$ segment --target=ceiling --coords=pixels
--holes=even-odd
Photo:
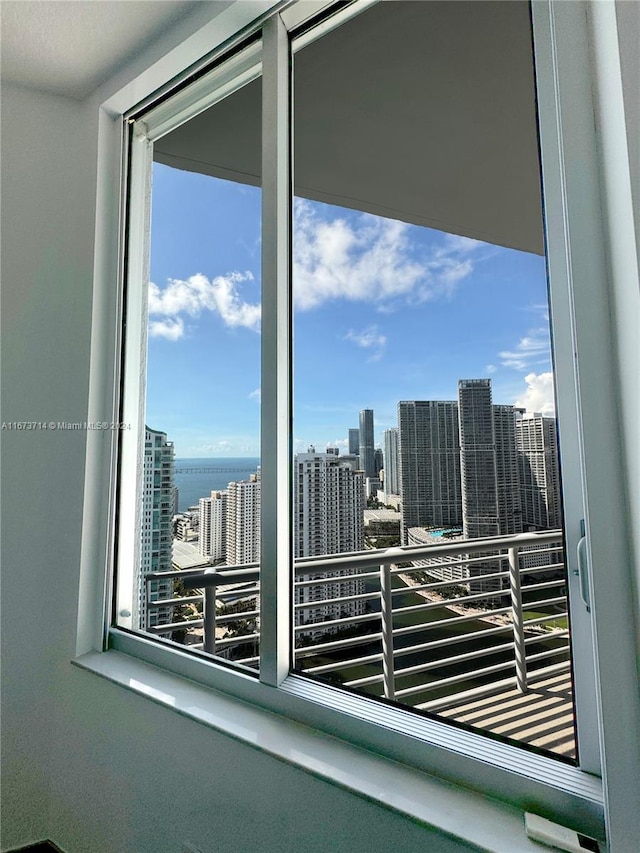
[[[294,160],[295,190],[298,195],[539,254],[543,251],[542,220],[533,65],[528,3],[462,1],[382,2],[294,54]],[[250,184],[260,183],[261,87],[258,79],[155,142],[155,158],[166,165]]]
[[[298,52],[295,59],[295,189],[299,195],[536,253],[543,251],[533,69],[528,4],[519,0],[424,2],[397,1],[380,3]],[[163,30],[210,5],[224,9],[229,0],[4,0],[0,4],[2,23],[2,79],[81,100],[159,36]],[[260,181],[260,82],[246,87],[156,143],[156,158],[170,165],[253,184]]]
[[[84,98],[161,34],[163,30],[202,8],[204,0],[87,0],[2,0],[0,4],[2,76],[4,80],[75,99]],[[227,2],[206,0],[207,4],[226,6]]]

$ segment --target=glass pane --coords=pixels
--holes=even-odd
[[[258,77],[159,139],[154,145],[149,294],[142,532],[138,560],[138,604],[133,627],[166,641],[257,670],[259,638],[260,460],[261,178],[261,81]]]
[[[544,253],[530,25],[526,4],[399,3],[377,5],[295,52],[294,174],[294,417],[295,667],[305,674],[569,760],[576,755],[558,457]]]

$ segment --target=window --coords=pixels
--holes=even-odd
[[[288,44],[286,29],[277,15],[264,23],[262,48],[250,38],[240,49],[214,56],[214,66],[192,85],[177,89],[173,96],[129,111],[131,179],[129,202],[126,327],[128,337],[123,375],[123,421],[133,426],[122,442],[119,463],[121,486],[118,539],[119,569],[112,644],[161,661],[170,669],[209,678],[230,691],[298,717],[440,775],[486,789],[516,804],[528,802],[532,788],[548,814],[562,815],[593,834],[599,834],[601,808],[595,784],[574,768],[559,765],[553,782],[548,777],[551,759],[526,753],[497,741],[489,747],[472,732],[453,730],[430,719],[415,718],[405,711],[289,675],[292,654],[290,602],[298,595],[303,610],[305,589],[318,616],[326,621],[324,606],[317,608],[318,571],[305,573],[295,595],[289,573],[294,545],[291,532],[292,502],[289,423],[291,414],[290,393],[289,197]],[[207,667],[174,654],[166,640],[161,647],[144,642],[122,630],[135,628],[136,608],[156,610],[156,634],[163,636],[163,609],[177,606],[160,586],[163,578],[153,577],[148,596],[136,603],[135,555],[139,545],[135,519],[142,510],[153,525],[158,512],[158,526],[151,531],[150,567],[158,567],[166,530],[161,515],[168,510],[166,495],[145,507],[130,472],[144,469],[142,392],[138,365],[144,339],[147,195],[152,143],[179,139],[179,129],[233,103],[234,96],[243,96],[259,77],[262,61],[262,159],[258,171],[263,192],[262,291],[261,480],[260,677],[239,675],[228,667]],[[580,732],[580,764],[589,771],[598,770],[598,752],[588,710],[594,683],[587,660],[577,661],[578,723],[587,733]],[[556,343],[561,399],[570,398],[573,385],[571,359],[563,361],[568,327],[562,286],[552,298],[558,336]],[[162,487],[163,461],[172,458],[171,435],[149,421],[148,437],[158,451],[148,472],[155,492],[157,475]],[[348,8],[321,22],[321,28],[347,38],[350,30],[357,32],[360,8]],[[567,486],[569,556],[579,540],[580,500],[576,497],[581,484]],[[575,461],[571,432],[579,420],[574,404],[568,401],[559,426],[567,432],[562,459]],[[363,400],[358,450],[368,461],[372,451],[368,438],[368,407]],[[323,41],[312,30],[295,34],[294,49],[300,56]],[[571,628],[590,643],[590,619],[583,612]],[[550,255],[552,285],[564,275],[558,269],[563,252]],[[446,446],[456,434],[445,417],[438,429]],[[337,468],[330,454],[314,463],[314,473]],[[198,518],[211,526],[222,523],[212,510]],[[180,326],[162,319],[165,335],[178,334]],[[341,599],[349,582],[344,575],[334,579]],[[341,185],[331,195],[326,189],[325,204],[346,195]],[[545,18],[539,11],[539,42],[545,46]],[[262,687],[280,687],[277,698],[267,699]],[[333,476],[332,495],[341,492],[340,476]],[[362,594],[358,585],[345,596],[354,600]],[[327,532],[316,516],[314,527],[319,535]],[[301,167],[296,150],[294,186]],[[305,531],[305,519],[296,519],[296,529]],[[574,592],[580,580],[569,576],[568,581]],[[414,4],[442,9],[450,4]],[[507,4],[490,5],[492,15]],[[244,659],[240,667],[251,669],[253,661]],[[223,573],[211,588],[215,590],[225,578]],[[550,104],[542,104],[549,122]],[[478,525],[486,523],[486,514],[479,517]],[[225,579],[235,586],[240,578]],[[460,380],[480,378],[464,374]],[[327,368],[326,379],[336,378]],[[341,15],[347,22],[337,28]],[[546,164],[546,177],[554,168]]]

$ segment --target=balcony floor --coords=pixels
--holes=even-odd
[[[511,680],[494,685],[493,692],[474,698],[471,691],[421,706],[426,710],[432,710],[440,716],[461,722],[508,737],[520,742],[536,746],[568,758],[574,758],[576,754],[571,679],[569,664],[560,668],[554,667],[552,672],[541,670],[529,677],[529,690],[526,694],[520,693]]]

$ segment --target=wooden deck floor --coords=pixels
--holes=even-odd
[[[442,717],[459,721],[571,758],[576,756],[571,678],[568,664],[559,671],[547,672],[543,670],[530,678],[528,693],[521,693],[514,685],[513,680],[494,685],[492,692],[474,698],[473,692],[455,695],[423,707],[435,711]]]

